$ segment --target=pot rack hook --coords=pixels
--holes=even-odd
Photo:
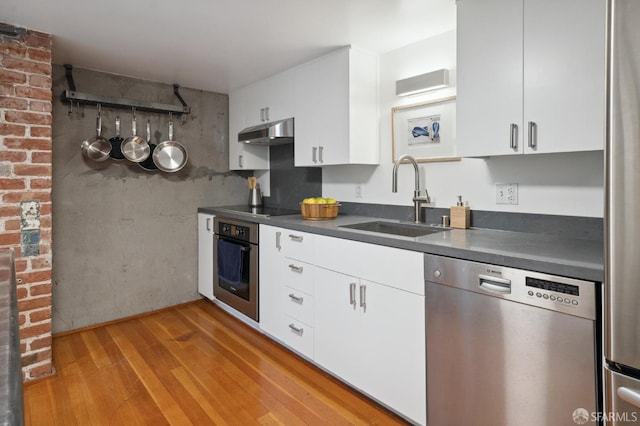
[[[186,117],[185,114],[191,113],[190,112],[190,107],[188,106],[183,98],[179,92],[180,85],[179,87],[178,83],[173,85],[175,95],[178,99],[182,105],[184,114],[181,114],[181,122],[183,125],[186,121]]]

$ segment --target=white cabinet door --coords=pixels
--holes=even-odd
[[[246,127],[293,117],[295,116],[295,85],[294,70],[292,69],[277,74],[252,84],[245,88],[248,94],[244,110],[244,114]]]
[[[420,424],[426,423],[425,297],[329,270],[317,267],[315,271],[315,362],[371,396],[400,412]]]
[[[361,352],[359,338],[360,320],[357,305],[357,287],[360,282],[357,278],[318,267],[315,272],[315,362],[356,387],[360,387],[360,364]]]
[[[251,146],[238,142],[238,133],[243,129],[249,126],[245,118],[247,104],[251,98],[251,94],[249,88],[241,88],[229,94],[229,166],[230,170],[260,170],[269,168],[269,152],[268,147],[260,146]]]
[[[462,156],[486,156],[512,154],[564,152],[598,150],[603,148],[605,107],[605,3],[598,0],[567,0],[560,2],[549,0],[465,0],[457,2],[457,50],[457,153]]]
[[[296,117],[295,128],[295,166],[320,166],[342,164],[378,164],[377,82],[377,57],[350,47],[346,47],[304,64],[296,68],[295,77]]]
[[[213,287],[214,282],[213,271],[213,250],[214,238],[213,223],[214,215],[202,213],[198,213],[198,290],[201,295],[211,300],[214,300]]]
[[[259,225],[259,232],[260,249],[259,254],[259,294],[260,328],[264,331],[274,336],[278,337],[281,323],[281,318],[284,312],[284,308],[281,302],[282,296],[282,276],[284,257],[280,252],[278,240],[284,231],[279,228],[266,225]]]
[[[526,136],[525,153],[537,153],[600,150],[604,148],[605,130],[605,79],[606,3],[600,0],[525,0],[524,33],[524,123]],[[529,141],[528,128],[530,123],[535,123],[532,135],[533,141]]]
[[[462,156],[485,156],[509,154],[522,151],[522,112],[523,108],[522,87],[522,70],[523,4],[521,0],[466,0],[457,2],[457,103],[456,107],[457,123],[456,133],[457,153]],[[513,125],[514,140],[512,149],[511,134]]]

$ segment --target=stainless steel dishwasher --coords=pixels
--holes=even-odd
[[[597,283],[425,254],[426,306],[427,399],[427,424],[431,426],[454,425],[555,425],[597,424],[597,413],[601,411],[601,363],[598,314],[600,289]]]

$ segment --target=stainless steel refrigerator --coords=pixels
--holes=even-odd
[[[640,0],[609,0],[609,44],[607,133],[606,156],[606,186],[605,229],[606,248],[604,316],[605,364],[605,421],[611,425],[625,425],[640,423]]]

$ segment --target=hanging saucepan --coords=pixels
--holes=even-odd
[[[151,143],[151,136],[150,125],[149,120],[147,120],[146,127],[146,139],[150,149],[150,154],[148,158],[138,164],[142,168],[149,171],[154,171],[158,169],[158,168],[154,162],[152,155],[157,145]]]
[[[176,172],[182,169],[186,165],[188,158],[187,152],[184,146],[173,140],[173,122],[170,114],[169,125],[169,140],[166,140],[157,145],[153,154],[153,160],[159,170],[166,172]]]
[[[115,160],[124,160],[125,158],[122,152],[121,146],[123,139],[120,134],[120,118],[117,114],[115,123],[116,131],[116,135],[108,140],[111,144],[111,148],[110,157]]]
[[[109,158],[111,150],[111,143],[105,138],[101,136],[101,105],[97,104],[98,110],[96,128],[97,132],[95,137],[84,140],[80,146],[85,157],[91,160],[99,162],[105,161]]]
[[[149,145],[145,139],[136,135],[136,123],[135,108],[132,109],[132,135],[123,141],[121,147],[124,157],[130,161],[137,163],[143,161],[149,157],[150,151]]]

